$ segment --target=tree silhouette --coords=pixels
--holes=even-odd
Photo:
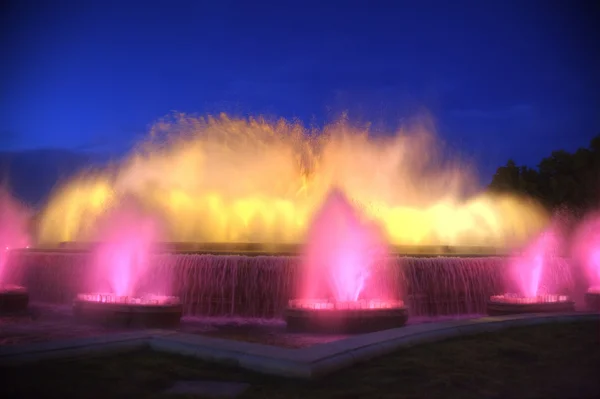
[[[581,148],[572,153],[563,150],[555,151],[539,163],[537,170],[524,166],[518,167],[513,160],[509,160],[506,165],[498,168],[489,187],[490,191],[497,192],[528,195],[537,199],[550,210],[566,207],[574,211],[585,211],[600,205],[600,134],[591,140],[588,148]]]

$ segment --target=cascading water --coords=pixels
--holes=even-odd
[[[342,289],[345,279],[333,280],[333,290],[330,285],[328,264],[306,270],[306,258],[291,256],[239,256],[156,253],[137,257],[147,261],[146,265],[123,270],[116,269],[109,258],[97,252],[44,252],[37,250],[22,250],[10,252],[8,269],[19,272],[19,278],[14,280],[27,285],[33,300],[52,303],[68,303],[79,293],[107,292],[113,294],[117,290],[135,295],[150,293],[179,296],[186,314],[195,315],[261,317],[282,317],[291,298],[310,298],[334,300],[338,292],[344,298],[344,292],[357,292],[354,288],[348,291]],[[368,269],[356,264],[354,276],[364,277],[358,299],[394,299],[399,292],[404,294],[410,306],[411,316],[425,316],[447,314],[479,314],[485,312],[489,296],[502,292],[519,292],[517,288],[507,287],[503,278],[506,274],[506,259],[501,257],[437,257],[425,258],[386,256],[385,251]],[[123,249],[117,238],[127,241],[128,237],[149,236],[140,227],[147,218],[138,211],[129,215],[122,210],[113,218],[120,223],[103,223],[96,237],[115,237],[114,245],[110,245],[117,253]],[[541,287],[554,287],[554,292],[572,292],[573,284],[568,263],[562,258],[557,257],[545,264],[540,280]],[[367,301],[353,303],[364,307],[371,306]],[[312,246],[315,257],[322,244]],[[381,248],[382,241],[374,240],[376,248]]]

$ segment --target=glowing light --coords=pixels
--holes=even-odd
[[[99,231],[98,239],[100,243],[94,250],[94,272],[90,276],[93,286],[100,292],[108,288],[114,297],[133,297],[138,296],[139,285],[150,265],[149,255],[158,239],[159,235],[159,229],[157,223],[151,218],[145,215],[134,206],[124,206],[112,210],[102,222]],[[107,282],[108,286],[101,286]]]
[[[294,300],[290,300],[288,304],[289,308],[320,310],[357,310],[380,309],[387,309],[404,308],[404,302],[400,300],[361,300],[345,302],[331,301],[322,299],[320,300],[315,300],[298,299]]]
[[[589,288],[587,292],[595,294],[600,294],[600,286],[593,286]]]
[[[554,230],[550,229],[541,234],[517,257],[511,260],[510,271],[512,278],[517,285],[520,295],[524,297],[533,298],[538,297],[538,292],[541,279],[546,263],[557,255],[558,238]]]
[[[325,292],[338,302],[357,301],[371,272],[372,267],[378,262],[383,260],[387,254],[384,240],[375,226],[367,221],[363,220],[340,191],[333,191],[327,198],[321,209],[317,213],[309,230],[308,241],[305,248],[303,289],[302,298],[309,299],[319,298]]]
[[[600,286],[600,214],[596,213],[588,216],[578,227],[574,235],[574,243],[572,251],[572,257],[578,261],[584,268],[588,281],[588,285],[592,287],[596,286]]]
[[[96,293],[92,294],[78,294],[77,299],[83,301],[105,303],[124,304],[147,305],[168,305],[179,304],[181,300],[177,297],[171,296],[145,295],[140,297],[120,296],[109,293]]]
[[[546,217],[537,205],[512,197],[502,197],[484,194],[469,198],[464,196],[474,182],[468,168],[438,160],[434,138],[426,129],[418,127],[401,130],[393,137],[371,138],[368,131],[343,123],[330,124],[317,134],[299,125],[285,122],[269,123],[261,119],[238,120],[224,116],[204,119],[175,114],[173,119],[160,122],[152,128],[150,139],[139,147],[119,169],[80,177],[71,181],[54,193],[41,215],[38,231],[38,241],[49,244],[64,241],[88,241],[96,235],[97,223],[114,203],[128,197],[135,197],[152,213],[165,219],[167,239],[172,241],[213,242],[247,241],[271,243],[299,243],[304,241],[308,222],[332,187],[338,187],[370,217],[382,225],[388,240],[394,244],[424,244],[505,246],[522,243],[545,227]]]
[[[4,283],[7,278],[10,271],[6,270],[6,265],[8,258],[8,251],[12,249],[25,247],[29,244],[28,226],[30,215],[27,209],[16,201],[9,193],[0,188],[0,248],[4,247],[5,251],[0,251],[0,286]]]
[[[565,295],[543,295],[532,297],[526,297],[515,295],[506,294],[500,295],[493,296],[489,299],[493,302],[499,303],[520,304],[552,303],[566,302],[570,301],[569,297]]]

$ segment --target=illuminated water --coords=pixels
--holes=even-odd
[[[152,254],[151,259],[152,267],[148,268],[145,280],[165,282],[173,289],[163,294],[180,296],[187,315],[239,316],[244,317],[280,317],[287,306],[289,300],[300,296],[298,284],[302,277],[302,260],[298,257],[274,256],[227,256],[180,254]],[[390,257],[385,263],[384,271],[372,274],[371,298],[385,297],[386,291],[379,295],[377,289],[385,287],[404,294],[412,316],[448,314],[482,314],[486,312],[486,303],[491,295],[508,291],[504,281],[506,274],[506,259],[501,257],[473,258],[434,258]],[[53,303],[70,303],[80,292],[108,292],[108,288],[94,290],[86,284],[89,271],[90,254],[75,253],[14,252],[10,257],[16,268],[26,273],[22,283],[27,286],[33,301]],[[556,287],[555,293],[571,292],[573,285],[568,264],[561,260],[549,264],[542,278],[542,285]]]
[[[588,216],[578,227],[574,235],[574,243],[572,251],[572,256],[584,269],[588,285],[590,292],[600,292],[600,214],[596,213]]]
[[[23,248],[29,245],[28,227],[29,219],[29,213],[25,207],[20,204],[6,191],[0,188],[0,288],[9,282],[6,280],[12,279],[11,274],[11,270],[7,270],[7,264],[9,251],[16,248]]]
[[[310,220],[333,187],[338,187],[368,216],[382,224],[387,242],[394,244],[422,244],[510,246],[525,242],[545,226],[547,218],[538,206],[523,199],[489,194],[473,195],[474,180],[471,168],[455,161],[441,161],[438,144],[431,130],[423,125],[408,126],[394,134],[372,136],[367,129],[344,123],[335,123],[317,131],[283,121],[271,123],[259,119],[237,120],[224,116],[206,119],[177,115],[171,119],[155,124],[148,142],[141,144],[122,165],[96,174],[81,175],[56,190],[40,216],[38,242],[51,244],[63,241],[91,241],[97,234],[98,221],[116,204],[126,197],[135,197],[152,214],[166,221],[165,241],[295,243],[304,242]]]
[[[519,304],[554,302],[564,302],[570,300],[567,295],[557,295],[565,293],[565,287],[570,287],[567,291],[572,295],[574,284],[571,262],[561,256],[561,247],[560,224],[556,222],[530,242],[520,253],[508,260],[508,293],[491,297],[491,301]]]
[[[323,205],[317,213],[308,231],[308,239],[304,249],[303,260],[303,277],[301,281],[301,299],[307,299],[330,298],[338,302],[358,301],[376,266],[385,260],[388,256],[384,239],[377,226],[365,219],[355,210],[341,191],[334,190],[328,196]]]
[[[540,282],[546,266],[549,262],[558,258],[557,247],[558,249],[558,237],[554,230],[549,229],[543,232],[524,249],[518,256],[511,259],[510,269],[510,274],[513,281],[516,285],[519,294],[525,297],[534,298],[538,296],[540,288]]]
[[[148,271],[152,266],[150,255],[154,248],[155,243],[160,240],[160,230],[156,220],[143,213],[135,206],[128,204],[128,205],[111,210],[101,222],[99,226],[97,240],[99,244],[92,250],[92,263],[88,279],[91,292],[109,292],[117,297],[134,297],[148,293],[140,291],[150,288],[146,285],[150,282],[154,290],[164,285],[161,280],[153,281],[147,278],[149,275]]]

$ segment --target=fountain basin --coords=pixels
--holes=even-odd
[[[131,297],[127,296],[119,296],[112,294],[79,294],[73,303],[73,313],[76,318],[82,321],[100,323],[120,327],[147,328],[173,328],[179,326],[183,311],[182,305],[178,297],[160,296]]]
[[[487,303],[487,314],[491,316],[495,316],[528,313],[557,313],[574,311],[575,302],[565,295],[542,295],[535,297],[524,297],[512,294],[491,296]]]
[[[585,293],[584,298],[586,305],[590,310],[595,311],[600,311],[600,286],[595,286],[597,287],[592,287]]]
[[[28,306],[29,300],[29,296],[28,292],[25,287],[13,285],[5,285],[0,287],[0,313],[18,313],[26,310]]]
[[[344,302],[321,300],[290,300],[284,312],[284,318],[289,332],[336,333],[365,333],[400,327],[404,325],[408,318],[408,312],[402,301],[364,301],[366,300]]]

